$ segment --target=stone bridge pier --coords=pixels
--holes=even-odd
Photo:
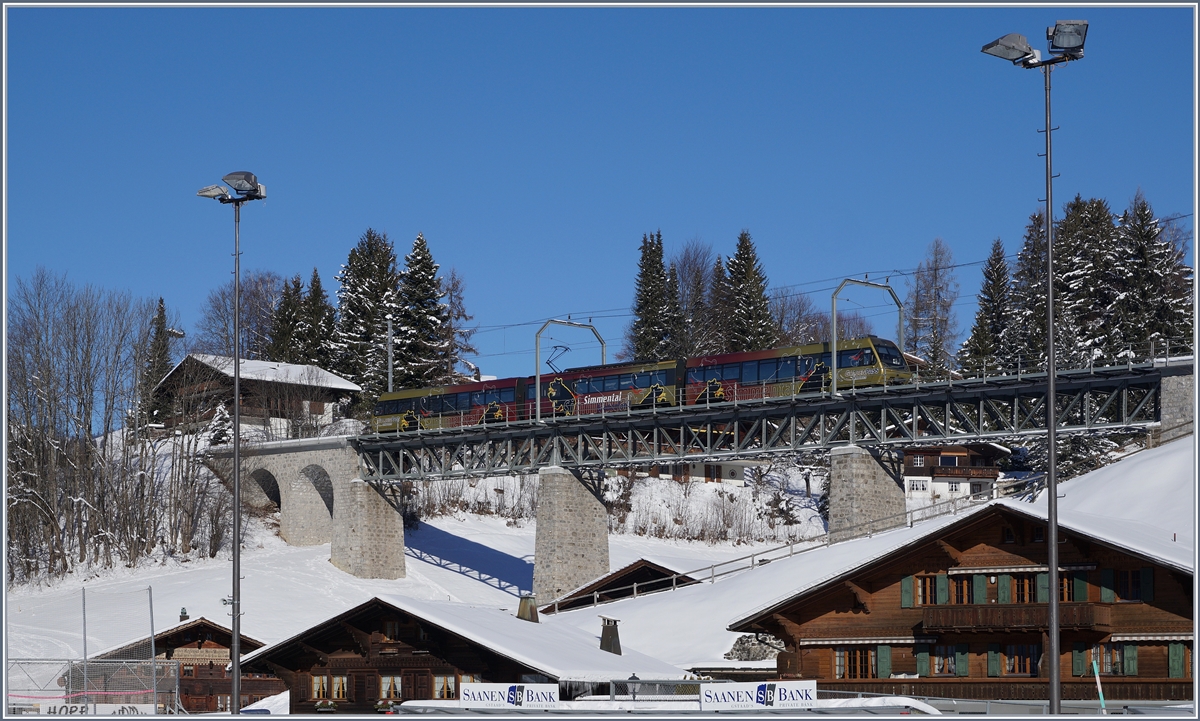
[[[241,486],[243,505],[265,511],[274,505],[280,510],[280,535],[289,545],[304,546],[331,543],[330,562],[341,569],[360,578],[398,579],[405,576],[404,528],[401,515],[389,500],[360,478],[358,456],[346,436],[244,445],[241,450],[242,462]],[[210,453],[209,466],[228,484],[232,450],[223,448]]]
[[[831,542],[840,541],[903,524],[906,508],[903,477],[899,452],[882,449],[869,449],[859,446],[842,446],[830,450],[829,508],[828,535]]]
[[[539,604],[544,604],[609,572],[608,513],[600,499],[599,481],[588,479],[578,471],[555,466],[540,468],[537,516],[535,537],[533,590]]]

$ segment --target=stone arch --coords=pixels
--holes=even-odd
[[[276,508],[282,508],[280,489],[277,481],[274,475],[268,470],[264,468],[260,468],[255,470],[250,474],[250,478],[258,489],[262,491],[262,496],[268,501],[275,504]],[[263,503],[260,505],[267,505]]]
[[[332,480],[328,472],[321,466],[317,464],[311,464],[301,469],[300,474],[309,481],[316,490],[332,518],[334,511],[334,493]]]

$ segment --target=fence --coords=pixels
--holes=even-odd
[[[179,661],[107,660],[8,659],[6,673],[5,715],[32,714],[68,715],[72,714],[129,715],[179,712]]]

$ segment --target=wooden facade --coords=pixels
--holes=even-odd
[[[1049,588],[1044,522],[998,505],[972,516],[907,549],[885,556],[844,576],[815,587],[729,629],[741,632],[766,631],[785,641],[786,649],[777,659],[778,677],[817,679],[821,688],[894,694],[987,699],[1039,699],[1048,697],[1048,663],[1059,663],[1065,699],[1096,699],[1092,661],[1099,670],[1106,698],[1117,700],[1184,699],[1192,698],[1192,574],[1060,528],[1060,659],[1046,659]]]
[[[546,605],[540,610],[544,613],[553,613],[629,597],[635,597],[639,594],[663,590],[695,583],[696,579],[646,559],[639,560],[608,574]]]
[[[247,660],[246,669],[272,673],[283,679],[290,690],[290,710],[292,714],[313,713],[319,702],[332,701],[338,713],[373,713],[381,702],[435,699],[455,699],[463,682],[540,683],[557,681],[536,670],[378,599],[374,599]]]

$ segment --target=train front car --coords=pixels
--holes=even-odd
[[[560,373],[548,374],[541,376],[541,414],[543,418],[580,415],[589,415],[668,407],[678,405],[676,377],[679,364],[675,361],[648,361],[567,369]],[[526,404],[527,417],[534,417],[537,409],[533,404],[534,377],[525,380],[529,400]]]
[[[371,430],[376,433],[406,432],[424,429],[451,428],[517,420],[519,399],[522,394],[522,380],[514,378],[484,381],[445,387],[404,390],[383,394],[376,404],[371,422]]]

